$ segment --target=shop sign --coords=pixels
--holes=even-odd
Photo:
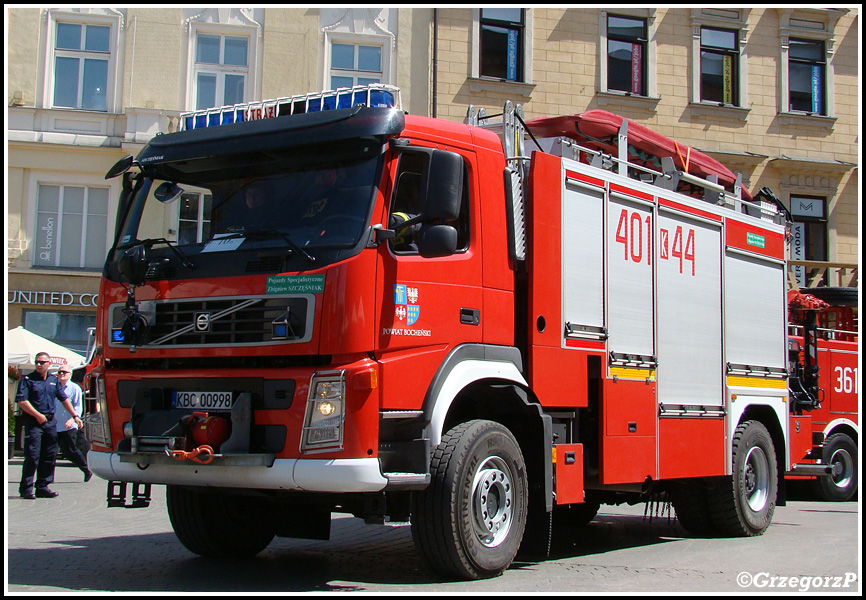
[[[62,291],[7,290],[7,304],[14,304],[37,305],[52,306],[97,307],[97,302],[98,294],[94,293],[83,293]]]

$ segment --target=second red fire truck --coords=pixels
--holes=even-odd
[[[108,481],[111,505],[146,505],[151,484],[165,484],[170,521],[182,544],[205,556],[254,555],[276,536],[328,538],[332,512],[350,512],[373,522],[409,520],[418,551],[433,570],[450,577],[479,578],[499,575],[521,550],[543,555],[564,524],[590,520],[601,503],[635,502],[666,492],[687,529],[741,536],[760,535],[770,525],[787,473],[812,441],[810,429],[791,425],[807,405],[789,393],[786,303],[786,228],[781,214],[718,174],[696,177],[686,162],[701,163],[700,153],[678,146],[684,156],[647,157],[623,118],[608,137],[582,147],[569,125],[557,136],[546,130],[528,141],[520,110],[508,105],[498,124],[473,112],[467,125],[407,115],[400,110],[398,89],[372,86],[185,115],[183,131],[156,136],[140,153],[111,169],[123,182],[116,236],[105,267],[99,297],[96,360],[89,375],[91,470]],[[205,207],[196,229],[172,240],[154,222],[160,203],[176,199]]]
[[[853,287],[816,287],[789,291],[789,316],[791,372],[790,387],[794,396],[810,395],[812,399],[811,409],[796,413],[792,425],[812,430],[812,444],[791,451],[793,456],[802,453],[799,457],[801,464],[821,463],[830,467],[830,476],[814,478],[814,486],[821,497],[829,501],[846,501],[854,498],[859,486],[859,350],[856,311],[858,303],[858,289]]]

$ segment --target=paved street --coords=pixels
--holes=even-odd
[[[632,507],[604,507],[580,540],[557,547],[551,559],[542,563],[517,562],[500,578],[476,582],[442,582],[420,565],[407,525],[368,526],[346,515],[334,515],[331,540],[326,542],[277,538],[256,558],[238,561],[203,559],[188,552],[176,539],[166,514],[164,486],[154,486],[153,504],[147,509],[106,509],[106,482],[97,478],[84,485],[79,469],[61,461],[53,489],[61,494],[58,499],[21,500],[17,494],[22,459],[7,461],[7,593],[96,592],[297,592],[351,591],[385,593],[557,593],[760,592],[789,593],[797,591],[859,593],[861,586],[859,503],[834,504],[799,498],[776,510],[774,522],[764,537],[745,539],[705,539],[688,537],[678,524],[664,516],[647,521],[644,517],[645,504]]]

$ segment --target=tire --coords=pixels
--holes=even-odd
[[[817,287],[813,288],[805,288],[800,290],[819,298],[833,306],[840,306],[857,307],[858,303],[859,291],[858,287]]]
[[[201,556],[223,558],[236,558],[253,556],[268,546],[275,534],[274,528],[269,524],[266,508],[258,498],[210,491],[199,492],[178,486],[168,485],[166,492],[168,514],[174,531],[183,545],[192,552]]]
[[[778,471],[775,448],[769,433],[764,425],[757,421],[746,421],[738,426],[733,439],[732,476],[724,478],[708,490],[709,513],[715,528],[720,534],[741,537],[762,535],[769,525],[774,512],[778,485]]]
[[[670,499],[675,511],[678,520],[683,528],[693,535],[700,536],[710,535],[716,532],[711,518],[706,484],[701,481],[690,481],[674,484],[669,491]]]
[[[817,481],[820,495],[826,500],[842,502],[850,500],[858,490],[858,466],[857,447],[854,441],[847,435],[843,433],[837,433],[829,436],[825,441],[823,447],[823,458],[822,463],[833,465],[833,474],[829,477],[819,477]]]
[[[460,424],[446,433],[433,455],[431,462],[432,481],[429,487],[412,495],[411,529],[415,545],[422,558],[431,569],[442,576],[466,579],[482,579],[500,575],[512,562],[520,546],[527,517],[528,485],[524,460],[517,441],[508,429],[498,423],[476,420]]]

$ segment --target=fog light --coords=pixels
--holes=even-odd
[[[91,372],[88,376],[86,391],[86,399],[89,411],[85,425],[87,438],[91,442],[107,447],[111,447],[110,428],[106,396],[105,381],[101,374]]]

